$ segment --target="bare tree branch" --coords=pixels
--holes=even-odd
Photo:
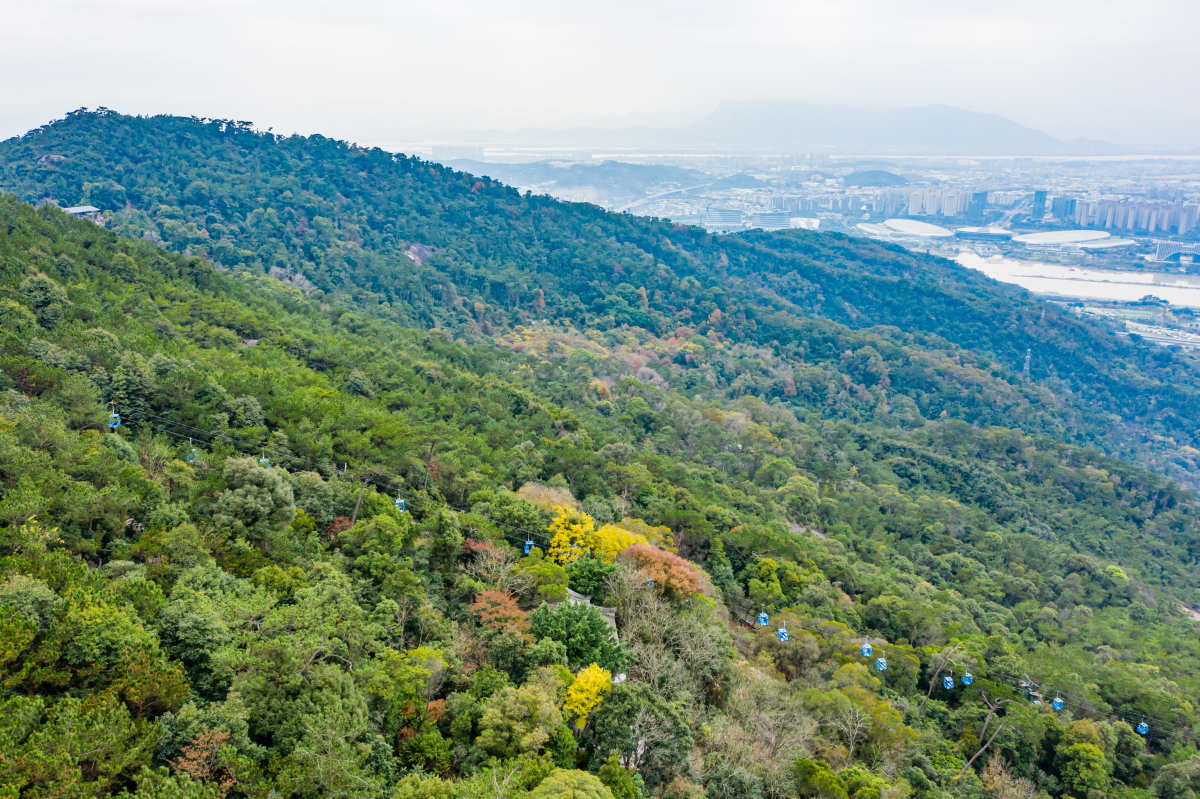
[[[988,740],[975,754],[967,763],[959,774],[960,778],[971,766],[975,761],[991,744],[1008,723],[1006,721],[1002,723]]]

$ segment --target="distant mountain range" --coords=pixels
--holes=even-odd
[[[943,105],[877,111],[855,107],[766,100],[725,101],[709,114],[694,123],[679,127],[653,127],[637,125],[615,129],[579,126],[565,129],[535,128],[459,132],[446,137],[465,141],[532,146],[640,148],[711,148],[719,150],[753,150],[842,153],[977,155],[1099,155],[1123,153],[1127,148],[1091,139],[1061,140],[998,115],[974,112]]]

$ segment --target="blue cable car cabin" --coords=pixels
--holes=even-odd
[[[950,690],[954,688],[954,681],[953,677],[948,675],[943,678],[942,682],[944,689]]]
[[[769,622],[769,615],[765,612],[761,612],[757,618],[757,624],[763,627],[767,626]]]
[[[1061,698],[1056,697],[1051,704],[1054,710],[1062,710],[1064,703]]]
[[[1136,730],[1139,734],[1144,736],[1148,734],[1149,730],[1149,725],[1143,720],[1137,725]]]
[[[786,642],[790,639],[786,628],[780,627],[777,632],[778,639],[782,642]]]
[[[875,662],[876,669],[881,672],[887,670],[888,666],[886,659],[883,657],[878,657]]]
[[[973,682],[973,676],[970,672],[966,672],[961,679],[961,682],[965,685],[971,685]]]
[[[530,554],[531,551],[534,546],[534,542],[531,540],[526,540],[524,546],[524,554],[526,555]]]
[[[863,657],[870,657],[873,653],[872,646],[868,643],[864,643],[861,648],[861,653]]]

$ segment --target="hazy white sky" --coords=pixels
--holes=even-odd
[[[470,0],[337,0],[207,0],[187,3],[158,0],[0,0],[0,138],[7,138],[80,106],[245,119],[280,132],[318,132],[362,142],[410,141],[444,130],[541,124],[575,113],[608,114],[668,110],[695,118],[723,99],[769,98],[891,107],[943,103],[1002,115],[1061,137],[1084,136],[1131,144],[1200,147],[1200,90],[1196,80],[1200,2],[1187,0],[607,0],[603,2]]]

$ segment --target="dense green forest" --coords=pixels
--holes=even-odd
[[[683,391],[790,398],[789,382],[814,384],[814,396],[796,395],[796,407],[819,405],[826,416],[870,421],[896,397],[909,415],[927,420],[945,414],[972,424],[997,424],[1097,447],[1118,458],[1137,460],[1197,488],[1199,393],[1195,362],[1168,349],[1140,347],[1091,322],[947,261],[863,240],[803,231],[723,237],[664,221],[607,213],[594,206],[562,203],[414,158],[316,136],[283,137],[256,131],[249,122],[172,117],[143,118],[81,109],[48,126],[0,144],[0,187],[29,202],[89,203],[108,211],[108,227],[128,236],[142,236],[231,270],[268,273],[315,296],[336,295],[366,316],[477,339],[539,320],[604,331],[630,327],[673,342],[653,349],[659,363],[646,364]]]
[[[1200,604],[1196,496],[1161,472],[1191,470],[1192,362],[1175,353],[1120,340],[1053,307],[942,262],[822,234],[721,237],[531,196],[423,162],[317,138],[276,138],[237,123],[80,113],[0,149],[0,234],[0,797],[265,797],[819,799],[1186,799],[1200,789],[1197,625],[1184,605]],[[48,196],[105,206],[107,229],[20,201]]]

